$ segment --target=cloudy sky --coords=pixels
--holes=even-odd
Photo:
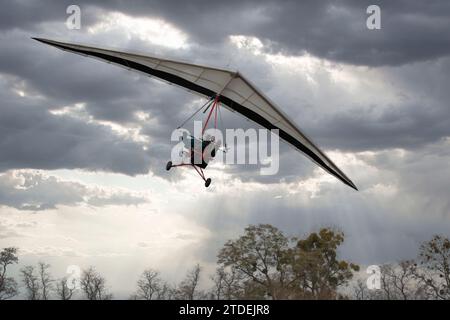
[[[338,227],[346,233],[346,242],[341,250],[342,256],[364,265],[415,257],[419,244],[436,233],[450,235],[450,105],[450,3],[446,1],[302,1],[154,1],[111,1],[95,4],[85,1],[15,1],[2,4],[0,22],[0,247],[19,246],[22,264],[44,260],[52,263],[55,276],[62,276],[69,265],[96,266],[107,278],[114,291],[124,297],[132,291],[138,275],[146,267],[159,268],[166,279],[177,282],[186,270],[199,261],[208,271],[214,267],[217,251],[227,239],[238,236],[248,224],[271,223],[290,235],[303,235],[322,226]],[[33,36],[140,52],[198,63],[240,70],[285,111],[347,174],[361,191],[356,192],[311,164],[308,159],[286,146],[281,147],[280,171],[276,176],[260,177],[258,166],[211,166],[207,173],[214,181],[207,190],[192,170],[179,170],[168,174],[164,168],[171,151],[170,133],[203,101],[180,89],[117,67],[64,52],[31,40]],[[381,31],[366,28],[366,6],[377,3],[381,8]],[[66,7],[75,3],[81,7],[81,30],[71,30],[66,27]],[[227,126],[249,126],[235,115],[225,115]]]

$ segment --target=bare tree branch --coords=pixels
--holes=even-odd
[[[17,255],[18,249],[13,247],[3,249],[0,253],[0,300],[4,300],[12,298],[18,294],[18,286],[16,281],[11,277],[7,277],[7,269],[10,265],[18,263],[18,259]]]

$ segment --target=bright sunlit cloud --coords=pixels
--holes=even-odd
[[[272,66],[274,71],[273,77],[276,77],[276,81],[280,86],[284,83],[290,81],[295,81],[299,83],[299,86],[303,85],[302,90],[308,90],[319,98],[318,104],[323,104],[320,100],[321,96],[326,96],[325,91],[330,90],[334,91],[339,94],[337,98],[350,97],[353,99],[356,97],[366,106],[373,104],[373,101],[377,101],[381,105],[396,104],[401,103],[401,92],[390,84],[385,81],[382,71],[372,68],[343,64],[314,56],[307,52],[295,55],[288,55],[278,52],[271,52],[269,44],[254,36],[238,35],[232,35],[228,37],[230,44],[238,49],[241,54],[248,54],[252,55],[257,59],[262,59],[268,64]]]
[[[114,33],[125,34],[127,39],[137,38],[143,41],[147,41],[153,44],[177,49],[187,47],[187,35],[177,28],[161,19],[132,17],[118,12],[106,13],[99,22],[89,28],[88,32],[92,34],[113,32]]]

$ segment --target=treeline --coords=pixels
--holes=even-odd
[[[353,287],[353,299],[362,300],[450,300],[450,240],[446,237],[439,235],[434,235],[432,239],[422,244],[419,249],[418,259],[414,260],[406,260],[393,264],[385,264],[380,267],[380,273],[379,290],[369,290],[365,282],[359,280]]]
[[[380,269],[378,290],[369,290],[365,281],[356,279],[360,266],[338,258],[338,249],[344,241],[344,233],[330,228],[324,228],[303,238],[288,237],[275,227],[266,224],[247,227],[243,235],[234,240],[229,240],[218,253],[217,268],[215,274],[210,277],[213,284],[207,291],[199,288],[199,280],[203,275],[201,266],[197,265],[185,275],[184,280],[177,284],[171,284],[163,279],[158,271],[150,268],[144,271],[138,279],[135,292],[128,298],[140,300],[244,299],[437,299],[450,299],[450,242],[448,238],[436,235],[429,241],[420,246],[418,259],[383,265]],[[54,279],[50,273],[50,265],[40,261],[36,266],[27,265],[21,268],[19,279],[15,279],[8,274],[9,266],[19,263],[17,248],[5,248],[0,253],[0,300],[14,298],[21,293],[24,298],[34,300],[63,299],[109,300],[113,298],[105,279],[93,266],[82,271],[79,279],[69,278]]]

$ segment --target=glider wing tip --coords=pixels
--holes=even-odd
[[[348,184],[350,187],[357,191],[359,191],[359,190],[354,183],[350,181]]]
[[[35,40],[42,43],[46,43],[45,40],[45,39],[37,37],[31,37],[31,39]]]
[[[45,44],[50,44],[50,40],[42,38],[36,37],[31,37],[31,39],[38,41]]]

